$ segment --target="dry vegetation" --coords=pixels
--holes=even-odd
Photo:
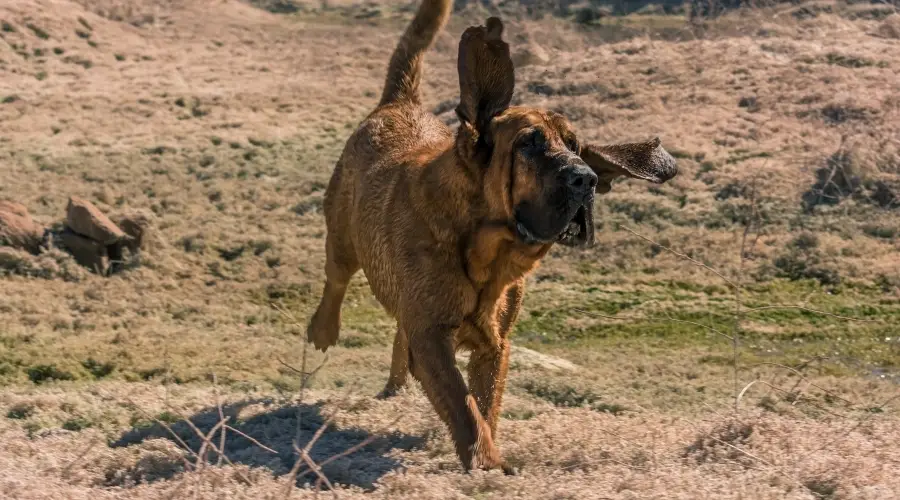
[[[890,6],[823,2],[741,11],[698,25],[675,13],[587,18],[575,8],[546,17],[506,2],[509,36],[518,63],[516,100],[560,110],[591,140],[640,140],[656,134],[679,160],[681,175],[662,187],[624,181],[597,204],[598,246],[589,250],[556,249],[533,277],[517,330],[501,439],[503,451],[523,475],[462,474],[445,431],[417,386],[386,402],[372,398],[387,378],[393,327],[358,275],[350,286],[341,341],[301,395],[302,375],[324,360],[312,354],[302,369],[302,329],[323,280],[322,192],[344,139],[376,102],[388,56],[415,4],[217,0],[6,0],[0,8],[0,198],[22,203],[43,226],[58,226],[70,195],[90,200],[115,220],[125,213],[145,213],[151,229],[139,261],[108,277],[94,274],[57,249],[38,255],[0,247],[0,498],[282,498],[297,476],[293,497],[314,496],[316,473],[291,474],[303,448],[321,431],[308,456],[318,464],[368,439],[364,447],[325,464],[322,471],[343,498],[704,498],[889,499],[900,490],[900,369],[900,17]],[[426,104],[452,122],[457,39],[463,27],[485,17],[475,8],[457,14],[428,57]]]

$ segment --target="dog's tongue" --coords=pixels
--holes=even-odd
[[[594,239],[595,235],[594,226],[593,203],[588,203],[585,207],[585,227],[586,233],[584,242],[584,246],[588,247],[594,245]]]

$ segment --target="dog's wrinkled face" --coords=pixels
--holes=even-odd
[[[504,170],[502,174],[488,176],[489,180],[503,179],[508,186],[508,210],[512,216],[511,223],[518,238],[526,244],[544,244],[557,242],[569,246],[583,246],[593,244],[593,203],[598,177],[579,155],[580,148],[574,133],[565,118],[555,113],[525,108],[510,108],[493,120],[491,126],[493,153],[489,168]]]
[[[470,27],[463,33],[459,47],[458,67],[460,82],[460,103],[456,109],[460,124],[457,140],[457,152],[475,168],[484,168],[485,198],[492,202],[492,213],[507,219],[517,238],[525,244],[549,244],[557,242],[569,246],[586,246],[592,244],[594,236],[593,211],[594,193],[608,193],[614,178],[625,176],[662,184],[677,175],[675,161],[661,146],[658,137],[647,142],[610,145],[579,144],[567,120],[557,113],[524,107],[510,107],[515,79],[508,46],[502,39],[503,26],[498,18],[487,19],[486,26]]]

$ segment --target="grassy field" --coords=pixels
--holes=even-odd
[[[318,464],[368,439],[364,447],[323,465],[340,498],[702,498],[890,499],[900,490],[900,256],[900,16],[884,6],[819,3],[734,13],[702,25],[690,25],[682,15],[638,14],[579,23],[564,15],[530,16],[518,5],[502,4],[517,69],[515,101],[565,112],[585,140],[614,142],[658,137],[679,162],[680,176],[661,187],[623,180],[597,202],[597,246],[588,250],[555,248],[531,278],[517,329],[498,446],[522,474],[462,473],[446,431],[415,384],[390,401],[373,398],[387,378],[394,325],[369,291],[362,272],[350,284],[339,345],[324,355],[304,352],[304,327],[322,289],[324,256],[323,190],[346,138],[377,101],[390,52],[416,4],[401,3],[293,2],[82,0],[10,0],[0,8],[0,198],[22,202],[47,227],[61,222],[69,195],[87,198],[111,215],[140,211],[153,221],[148,248],[121,273],[98,277],[59,252],[36,256],[0,247],[0,497],[17,499],[194,498],[312,498],[316,475],[292,470],[302,448],[330,421],[309,452]],[[425,104],[451,123],[458,87],[455,59],[459,34],[486,16],[475,8],[456,14],[427,57]],[[319,367],[305,388],[299,372]]]

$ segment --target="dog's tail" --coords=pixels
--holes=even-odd
[[[453,0],[423,0],[414,18],[407,28],[399,42],[392,56],[388,69],[385,85],[379,106],[405,100],[415,104],[419,104],[419,89],[422,71],[422,61],[424,53],[432,44],[436,36],[449,18]]]

